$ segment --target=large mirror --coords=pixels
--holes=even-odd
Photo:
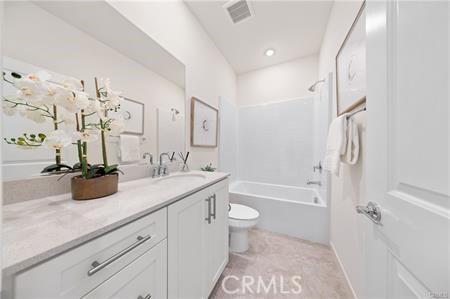
[[[56,156],[60,155],[62,164],[73,166],[78,160],[77,146],[72,144],[61,149],[59,153],[47,146],[39,145],[41,134],[48,135],[55,130],[55,121],[44,115],[46,111],[31,111],[30,107],[15,104],[19,101],[16,80],[24,78],[29,74],[37,74],[54,86],[63,86],[73,78],[84,83],[84,89],[90,98],[97,94],[94,78],[98,78],[98,86],[120,92],[120,108],[108,110],[108,117],[122,120],[122,133],[108,134],[107,143],[107,155],[110,163],[125,164],[144,163],[143,153],[151,153],[156,159],[160,152],[181,152],[185,150],[185,66],[143,32],[131,23],[106,2],[98,1],[67,2],[63,1],[5,2],[4,23],[3,91],[4,89],[2,132],[7,141],[2,140],[3,176],[5,180],[11,180],[38,176],[45,167],[55,163]],[[56,125],[68,135],[73,135],[80,118],[62,109],[58,114]],[[93,138],[87,153],[89,164],[102,163],[101,138]],[[82,121],[96,123],[96,116],[93,112]],[[51,116],[53,112],[52,105],[42,106]],[[34,139],[37,146],[22,146],[23,142],[32,144]]]

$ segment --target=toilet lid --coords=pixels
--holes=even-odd
[[[238,204],[230,204],[231,208],[229,212],[229,217],[238,220],[251,220],[255,219],[259,217],[259,212],[254,209],[244,205]]]

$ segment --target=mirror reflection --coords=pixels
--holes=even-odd
[[[66,167],[80,167],[85,148],[78,143],[87,144],[86,160],[92,165],[102,163],[106,155],[109,165],[122,164],[148,163],[148,156],[144,159],[144,153],[151,153],[156,161],[162,152],[185,152],[185,116],[184,65],[149,37],[124,18],[105,2],[83,2],[76,5],[72,2],[6,2],[4,14],[4,59],[3,82],[4,96],[2,103],[5,114],[3,118],[2,133],[6,140],[2,140],[3,159],[2,163],[4,179],[9,180],[41,175],[43,169],[54,166],[59,169]],[[98,23],[98,19],[109,19],[108,26]],[[86,130],[80,133],[80,128],[84,125]],[[115,34],[119,29],[121,34]]]

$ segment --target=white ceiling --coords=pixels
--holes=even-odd
[[[250,1],[254,16],[237,24],[233,24],[223,5],[228,1],[205,1],[185,0],[187,5],[206,30],[237,73],[241,73],[298,58],[318,53],[320,48],[322,39],[325,32],[333,1],[329,0],[304,1],[300,0],[294,1]],[[277,51],[273,57],[265,57],[264,53],[267,48],[273,48]]]

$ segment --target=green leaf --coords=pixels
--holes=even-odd
[[[118,171],[118,166],[119,165],[115,164],[113,165],[112,165],[105,167],[105,174],[111,173],[117,171]]]

